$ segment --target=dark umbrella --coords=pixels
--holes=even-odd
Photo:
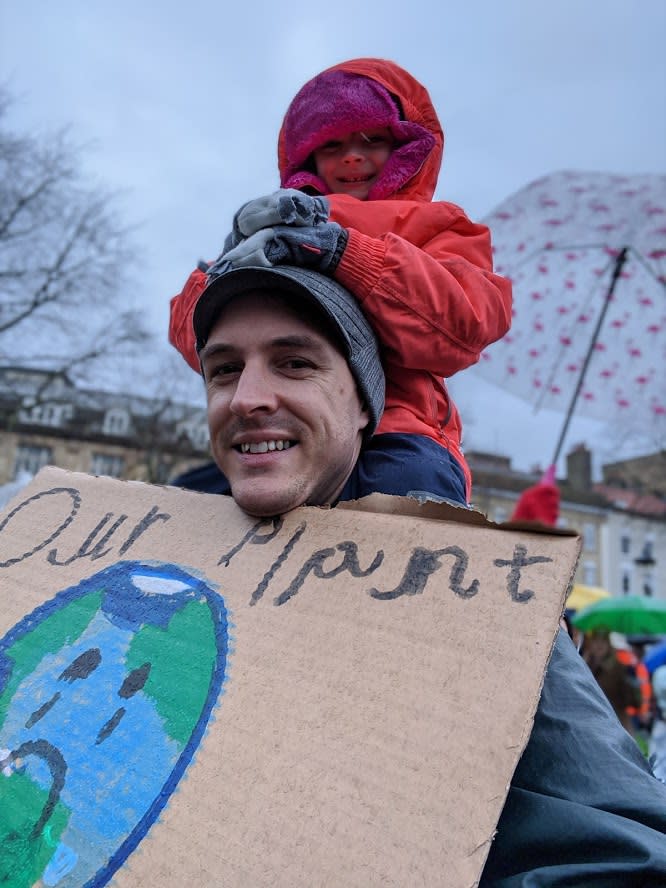
[[[483,353],[478,371],[491,381],[528,400],[535,407],[562,410],[566,415],[552,462],[557,461],[574,409],[588,416],[646,428],[654,423],[666,423],[666,176],[650,175],[627,176],[580,172],[559,172],[534,182],[504,202],[485,220],[492,230],[496,271],[511,277],[514,287],[514,314],[511,332]]]

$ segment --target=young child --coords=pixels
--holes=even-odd
[[[397,493],[401,488],[400,474],[407,458],[403,493],[426,492],[464,504],[470,500],[471,476],[460,447],[462,428],[459,413],[449,396],[443,380],[477,361],[482,350],[509,330],[511,314],[511,282],[493,273],[489,230],[471,222],[457,205],[432,200],[443,155],[443,131],[426,89],[394,62],[370,58],[347,61],[326,70],[304,85],[288,107],[279,136],[278,161],[283,190],[244,205],[234,219],[234,232],[221,259],[234,265],[305,264],[331,275],[355,295],[382,345],[386,379],[386,407],[382,422],[364,454],[373,489]],[[170,340],[195,370],[200,371],[190,317],[208,278],[201,268],[192,273],[182,293],[171,301]],[[297,189],[303,200],[289,200]],[[297,212],[280,212],[286,204]]]

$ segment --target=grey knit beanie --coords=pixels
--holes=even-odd
[[[374,432],[384,411],[385,379],[375,336],[353,295],[333,279],[314,271],[300,267],[281,265],[273,267],[246,267],[225,271],[209,279],[209,283],[201,295],[194,310],[193,321],[197,352],[204,347],[216,319],[224,306],[234,297],[253,290],[272,290],[286,297],[293,296],[296,303],[304,298],[316,304],[333,324],[345,349],[345,357],[368,409],[369,422],[363,434],[369,438]]]

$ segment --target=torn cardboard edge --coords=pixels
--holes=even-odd
[[[168,774],[158,819],[151,805],[142,832],[111,875],[120,888],[208,883],[271,888],[315,884],[373,885],[438,884],[446,871],[447,888],[467,888],[479,880],[514,770],[531,731],[567,585],[574,572],[580,546],[575,534],[526,531],[493,524],[476,512],[443,504],[377,495],[330,509],[304,507],[263,525],[243,514],[231,498],[47,469],[13,499],[0,516],[0,587],[6,605],[0,619],[11,657],[45,641],[31,631],[57,613],[65,614],[68,632],[80,594],[128,565],[165,565],[209,584],[209,596],[228,617],[227,662],[209,718],[196,743],[184,747],[193,758],[175,782]],[[117,806],[113,796],[88,814],[90,824],[109,809],[122,821],[128,811],[143,812],[132,787],[155,780],[153,759],[167,743],[159,731],[188,710],[198,647],[177,620],[170,631],[168,656],[152,657],[152,681],[159,680],[159,662],[182,662],[175,687],[123,697],[122,726],[144,758],[119,758],[111,779],[96,759],[112,743],[119,682],[95,694],[91,713],[66,708],[68,687],[58,680],[72,658],[99,647],[102,657],[93,675],[101,681],[102,667],[125,668],[96,632],[135,634],[136,615],[114,589],[83,634],[66,640],[52,683],[61,694],[50,713],[73,727],[55,740],[49,713],[34,714],[35,685],[15,685],[0,705],[19,707],[8,726],[0,721],[0,747],[11,748],[19,741],[1,731],[35,721],[43,739],[68,746],[91,717],[104,739],[78,755],[102,795],[113,785],[123,790]],[[31,656],[24,669],[48,671],[48,659]],[[37,686],[41,700],[54,699],[51,686]],[[160,636],[151,625],[141,651]],[[77,757],[62,749],[74,775]],[[77,797],[67,799],[71,811],[86,803]],[[169,593],[175,613],[179,615],[178,593]],[[135,658],[140,671],[148,660],[143,652]],[[73,686],[80,701],[85,678]],[[77,514],[65,524],[72,500]],[[15,563],[6,554],[26,554]]]
[[[382,514],[392,514],[405,517],[413,517],[426,520],[447,521],[495,529],[561,536],[580,536],[579,532],[572,528],[548,526],[539,522],[517,521],[494,522],[482,511],[456,504],[451,501],[437,502],[428,499],[379,493],[374,493],[358,499],[340,502],[335,507],[327,506],[302,506],[298,508],[314,508],[320,511],[329,511],[333,508],[340,510],[349,510]],[[168,491],[181,490],[190,495],[213,496],[217,495],[201,491],[195,491],[166,484],[155,484],[129,479],[122,479],[122,483],[132,486],[147,486]],[[47,465],[41,469],[30,484],[43,473],[53,470],[57,472],[65,471],[73,477],[94,478],[100,483],[116,483],[120,480],[108,476],[66,471],[55,466]],[[22,487],[5,506],[6,510],[12,508],[13,503],[21,500]]]
[[[493,522],[480,510],[466,507],[449,502],[437,502],[405,496],[397,496],[375,493],[359,499],[339,503],[335,508],[342,509],[408,516],[431,520],[449,521],[494,529],[544,534],[567,537],[580,535],[576,530],[569,528],[552,527],[539,522],[521,521]]]

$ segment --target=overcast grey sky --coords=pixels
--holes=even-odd
[[[477,0],[473,3],[417,0],[364,4],[357,2],[298,3],[116,0],[115,4],[62,0],[58,3],[0,0],[0,77],[20,100],[12,115],[17,126],[38,132],[70,123],[77,138],[95,146],[87,161],[92,175],[111,187],[123,189],[127,222],[136,224],[145,262],[137,297],[165,340],[169,297],[178,291],[197,259],[216,255],[238,204],[277,187],[275,136],[289,100],[306,79],[330,64],[361,55],[392,57],[427,85],[446,131],[445,157],[436,197],[461,204],[472,218],[481,219],[503,199],[536,177],[564,168],[631,173],[666,173],[666,1],[660,0]],[[496,393],[470,375],[455,385],[463,415],[470,416],[468,446],[502,449],[521,465],[547,460],[555,422],[508,399],[500,413]],[[588,427],[582,423],[571,435],[588,435]]]

